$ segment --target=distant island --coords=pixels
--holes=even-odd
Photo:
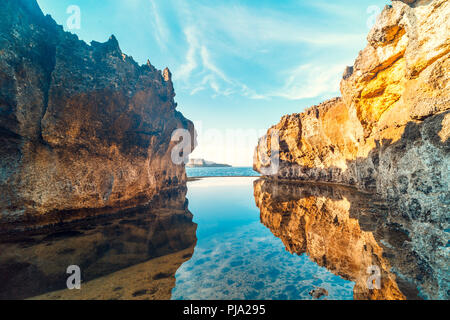
[[[225,164],[221,164],[210,161],[207,161],[203,159],[189,159],[189,161],[186,165],[186,167],[190,168],[201,167],[232,167],[231,165]]]

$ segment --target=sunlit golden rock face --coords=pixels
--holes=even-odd
[[[193,137],[194,125],[176,110],[175,95],[169,69],[160,72],[150,64],[140,66],[131,58],[121,52],[118,42],[113,35],[106,43],[93,42],[89,45],[79,40],[75,35],[65,32],[49,16],[45,17],[34,0],[7,0],[0,3],[2,17],[0,24],[2,39],[0,46],[0,194],[0,223],[10,224],[54,212],[84,209],[97,209],[115,207],[130,207],[147,202],[163,190],[185,186],[186,178],[184,165],[175,165],[171,159],[171,152],[176,142],[171,141],[173,130],[180,128],[187,129]]]
[[[448,255],[447,249],[449,224],[450,146],[449,134],[450,94],[450,2],[445,0],[393,1],[391,6],[386,6],[368,36],[368,45],[359,54],[353,66],[346,69],[341,84],[341,98],[336,98],[312,107],[301,113],[284,116],[278,124],[269,129],[267,135],[260,140],[255,152],[254,169],[262,173],[270,163],[271,148],[276,150],[277,143],[271,144],[273,137],[279,136],[280,163],[277,172],[270,177],[274,179],[330,182],[354,186],[359,189],[376,193],[386,199],[404,215],[402,222],[411,232],[411,242],[421,258],[443,272],[439,277],[442,291],[445,286]]]
[[[395,275],[390,271],[391,266],[388,260],[383,257],[383,249],[376,241],[372,232],[362,230],[358,220],[351,216],[351,210],[361,210],[365,207],[356,208],[361,202],[357,193],[353,194],[347,190],[337,187],[280,184],[259,179],[255,184],[255,201],[261,212],[261,222],[270,229],[275,236],[281,239],[289,252],[301,255],[306,253],[311,260],[328,269],[333,273],[351,281],[355,282],[354,293],[354,299],[384,299],[395,300],[406,299],[398,287]],[[381,289],[369,288],[368,284],[372,266],[379,268],[381,277]]]
[[[388,130],[384,132],[387,128],[397,126],[403,127],[411,120],[422,120],[427,117],[449,109],[450,105],[449,68],[450,42],[449,38],[450,26],[448,20],[450,9],[449,1],[441,0],[432,1],[417,1],[413,4],[408,5],[394,0],[392,5],[385,8],[374,27],[368,35],[368,45],[359,55],[352,69],[341,82],[341,89],[343,97],[349,107],[355,109],[359,120],[365,131],[365,137],[372,136],[377,140],[388,139],[397,140],[401,137]]]
[[[284,116],[279,123],[268,130],[268,135],[261,139],[255,153],[254,168],[259,171],[269,164],[263,158],[270,154],[270,134],[279,132],[280,138],[280,153],[281,167],[276,176],[280,178],[339,182],[350,184],[367,189],[376,189],[381,193],[385,191],[384,184],[390,178],[380,173],[384,166],[399,167],[389,159],[383,159],[383,150],[405,137],[405,130],[408,125],[423,126],[426,119],[443,113],[447,113],[450,107],[449,63],[450,47],[450,23],[448,19],[450,12],[450,4],[444,0],[407,2],[393,1],[392,6],[386,6],[368,37],[368,46],[360,52],[353,66],[347,68],[341,83],[342,98],[336,98],[310,108],[303,113]],[[423,156],[436,152],[444,158],[449,143],[446,138],[440,146],[429,146],[440,150],[431,150]],[[448,131],[448,122],[444,121],[440,123],[433,123],[437,129]],[[421,142],[418,135],[416,141]]]

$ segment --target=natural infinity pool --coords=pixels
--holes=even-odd
[[[277,182],[253,177],[218,177],[197,179],[189,182],[187,187],[168,192],[150,205],[118,212],[111,216],[91,216],[86,219],[66,225],[58,225],[40,232],[0,238],[0,299],[287,299],[415,299],[421,296],[421,290],[435,288],[435,270],[424,268],[408,244],[410,235],[387,217],[395,217],[388,206],[370,195],[360,193],[352,189],[332,185]],[[69,266],[77,266],[81,273],[81,290],[67,290],[68,275],[66,271]]]
[[[255,204],[254,189],[253,183],[257,178],[208,178],[188,183],[189,210],[194,214],[194,222],[198,224],[197,233],[197,243],[193,257],[179,268],[176,274],[176,285],[172,292],[172,299],[313,299],[308,293],[317,287],[325,288],[329,294],[328,299],[352,299],[354,283],[345,280],[313,262],[304,254],[300,256],[288,252],[280,239],[276,237],[260,222],[260,211]]]

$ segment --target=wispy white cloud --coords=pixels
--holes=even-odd
[[[200,86],[198,87],[197,87],[191,90],[190,95],[194,95],[206,89],[204,86]]]
[[[258,100],[268,99],[268,96],[267,96],[263,94],[259,94],[252,89],[250,89],[247,85],[243,84],[241,87],[241,91],[243,95],[251,99]]]
[[[229,74],[229,69],[220,68],[220,63],[228,65],[231,56],[241,62],[252,59],[251,52],[263,52],[269,54],[282,49],[286,44],[290,50],[315,48],[324,51],[361,42],[366,37],[361,33],[353,33],[337,32],[311,25],[298,16],[267,9],[254,10],[240,5],[220,5],[195,3],[189,6],[180,5],[179,17],[182,17],[185,40],[188,45],[183,62],[175,73],[174,79],[181,82],[192,96],[210,89],[213,97],[220,96],[240,95],[252,99],[270,99],[275,97],[293,100],[317,97],[327,93],[335,93],[339,91],[339,83],[345,64],[324,65],[320,61],[314,65],[305,60],[301,66],[297,66],[299,60],[292,60],[292,64],[283,64],[283,68],[274,71],[266,78],[273,83],[267,85],[268,88],[255,90],[254,83],[248,81],[245,74]],[[332,11],[333,6],[328,6],[322,9]],[[280,55],[288,54],[281,51]]]
[[[271,10],[261,10],[257,12],[252,8],[241,6],[197,6],[195,9],[195,14],[199,19],[199,24],[203,26],[208,26],[207,31],[212,34],[220,33],[236,42],[243,43],[248,43],[244,47],[256,42],[273,44],[274,42],[291,44],[300,43],[323,46],[340,45],[352,42],[359,41],[364,34],[363,32],[356,33],[338,32],[324,28],[320,29],[320,24],[311,25],[309,21],[302,19],[302,17],[286,14],[281,15],[279,12]]]
[[[317,97],[329,93],[339,93],[339,85],[345,65],[345,63],[332,65],[325,65],[317,63],[319,64],[307,64],[301,65],[288,72],[286,81],[283,87],[268,94],[268,95],[276,97],[282,97],[291,100],[297,100]]]
[[[205,44],[201,43],[198,36],[199,32],[195,27],[190,26],[183,30],[188,46],[184,62],[175,73],[174,79],[182,82],[190,87],[190,95],[194,95],[209,88],[213,90],[213,98],[219,95],[228,96],[237,93],[253,99],[261,99],[263,96],[258,95],[244,84],[227,76],[223,70],[217,66],[212,57],[210,51]]]
[[[231,88],[236,84],[226,76],[224,72],[217,67],[212,60],[210,54],[209,50],[204,46],[202,46],[200,52],[201,59],[203,67],[204,67],[204,71],[208,72],[208,76],[205,76],[202,84],[208,84],[214,91],[216,95],[223,95],[227,96],[232,94],[235,91]],[[227,85],[227,88],[222,88],[218,81]]]
[[[153,26],[154,34],[155,37],[158,43],[161,48],[166,48],[166,42],[168,41],[169,35],[169,30],[165,24],[163,19],[161,18],[161,14],[159,13],[158,8],[154,0],[149,0],[151,8],[151,18],[152,16],[151,22]]]
[[[215,74],[219,77],[226,82],[231,83],[231,82],[222,70],[221,70],[212,62],[209,51],[208,50],[205,46],[201,46],[201,55],[203,66],[208,70]]]
[[[175,74],[174,79],[178,79],[185,80],[190,78],[192,72],[198,67],[196,58],[196,54],[199,46],[197,39],[195,35],[195,29],[189,27],[184,30],[184,34],[186,38],[188,45],[188,49],[186,54],[185,61],[179,68]]]

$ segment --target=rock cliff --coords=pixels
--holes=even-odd
[[[254,169],[263,173],[271,163],[270,157],[279,153],[279,167],[271,176],[275,179],[319,181],[351,185],[360,189],[377,193],[398,207],[396,218],[411,231],[411,242],[425,259],[435,266],[440,265],[442,270],[447,270],[448,256],[449,205],[450,129],[450,2],[446,0],[422,0],[418,1],[392,1],[392,5],[386,6],[369,34],[367,47],[359,53],[354,66],[346,68],[341,84],[342,96],[312,107],[303,113],[284,116],[279,123],[268,130],[268,134],[260,140],[255,152]]]
[[[161,191],[185,186],[186,177],[184,165],[176,165],[171,160],[171,151],[176,142],[171,141],[172,132],[178,128],[188,129],[193,134],[193,124],[176,110],[175,95],[169,69],[160,72],[149,63],[140,67],[132,58],[122,52],[114,35],[105,43],[93,42],[89,45],[79,40],[76,35],[66,32],[49,16],[44,16],[35,0],[5,0],[0,3],[1,18],[0,23],[0,156],[0,224],[12,225],[17,222],[27,222],[53,212],[64,212],[82,209],[96,209],[118,207],[128,207],[147,202]]]

